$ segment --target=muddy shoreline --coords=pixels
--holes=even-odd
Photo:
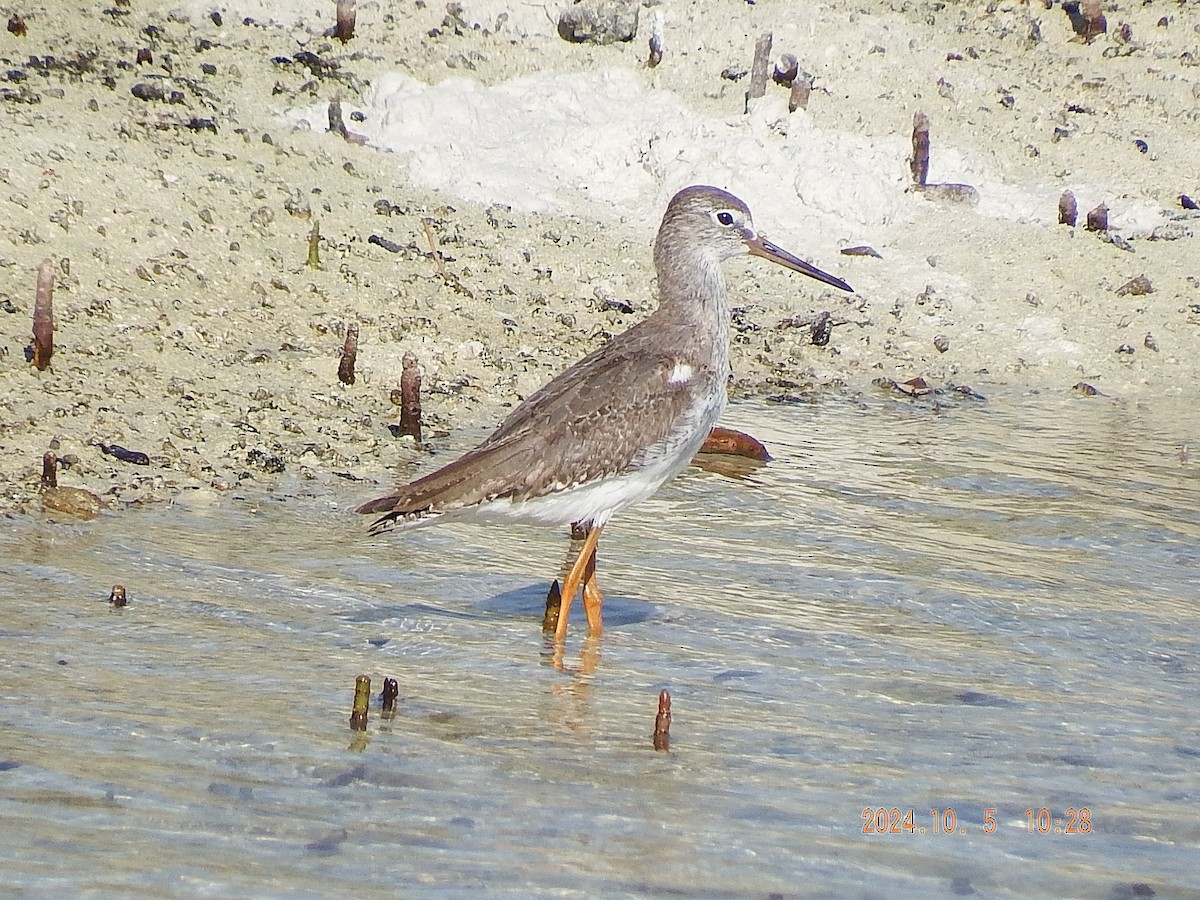
[[[1198,195],[1192,134],[1200,117],[1200,51],[1190,6],[1112,5],[1113,32],[1079,44],[1060,5],[1001,4],[987,12],[922,2],[899,14],[882,2],[822,11],[829,44],[813,38],[807,10],[727,4],[718,16],[700,16],[696,4],[669,4],[663,63],[648,71],[644,44],[571,45],[523,9],[501,22],[494,1],[448,15],[442,6],[360,4],[356,37],[344,45],[324,35],[334,17],[244,18],[226,4],[46,4],[24,8],[25,34],[0,33],[5,154],[0,164],[0,472],[8,511],[38,510],[42,453],[52,447],[68,464],[60,481],[93,491],[115,506],[164,501],[211,502],[248,479],[354,477],[386,485],[428,463],[428,449],[390,435],[403,354],[415,353],[424,375],[426,440],[436,450],[486,429],[545,380],[654,308],[647,226],[571,213],[522,213],[421,188],[406,178],[404,160],[318,129],[294,128],[288,110],[339,99],[349,130],[373,82],[394,69],[431,84],[454,74],[493,84],[530,72],[623,67],[708,114],[739,115],[744,86],[721,73],[748,65],[757,33],[772,29],[779,49],[807,50],[816,85],[807,116],[867,140],[907,141],[915,110],[929,113],[933,153],[977,154],[1014,182],[1039,183],[1052,198],[1069,183],[1094,184],[1112,211],[1112,237],[1045,221],[1054,215],[994,217],[955,203],[917,196],[894,223],[851,217],[811,248],[781,220],[756,222],[771,238],[852,282],[858,292],[847,297],[747,260],[726,269],[734,306],[734,398],[770,396],[789,403],[923,377],[930,385],[1078,392],[1082,403],[1109,398],[1176,402],[1194,390],[1200,362],[1200,214],[1181,208],[1180,194]],[[55,263],[55,350],[48,370],[27,363],[38,264]],[[360,328],[357,379],[347,386],[336,375],[349,324]],[[101,452],[98,444],[115,444],[148,454],[150,466],[131,465]],[[814,345],[809,321],[826,311],[834,324],[827,345]],[[787,92],[776,88],[766,100],[785,123]],[[316,223],[321,268],[309,266],[308,243]],[[1120,291],[1143,275],[1150,292]],[[864,244],[879,256],[836,253]],[[1131,40],[1117,39],[1115,23],[1129,23]]]

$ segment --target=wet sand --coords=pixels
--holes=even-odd
[[[49,3],[23,7],[25,33],[0,32],[3,152],[0,164],[0,472],[9,511],[37,511],[41,455],[51,446],[68,464],[59,481],[94,491],[115,507],[148,502],[212,503],[244,481],[350,476],[386,485],[423,467],[453,431],[486,429],[541,383],[654,308],[648,230],[590,214],[523,214],[414,186],[398,158],[318,129],[296,129],[287,112],[340,97],[347,127],[373,81],[396,69],[429,84],[463,74],[489,85],[534,72],[623,67],[708,115],[740,115],[750,60],[756,35],[766,30],[816,78],[805,121],[883,145],[907,145],[915,111],[930,116],[933,172],[971,171],[980,159],[1013,184],[1042,186],[1047,197],[1082,183],[1080,219],[1095,201],[1110,206],[1110,235],[1057,225],[1053,208],[1004,217],[915,194],[901,218],[877,223],[860,210],[818,241],[814,262],[850,280],[858,292],[847,297],[748,260],[727,266],[735,315],[733,395],[803,399],[821,391],[876,392],[875,380],[923,377],[931,384],[1070,392],[1082,381],[1111,398],[1147,403],[1192,390],[1200,363],[1198,213],[1183,210],[1179,195],[1200,196],[1195,160],[1200,85],[1194,12],[1189,6],[1120,4],[1108,12],[1109,32],[1088,44],[1077,42],[1061,6],[910,4],[903,14],[882,1],[819,9],[783,4],[667,4],[664,62],[647,70],[645,39],[603,46],[568,44],[544,10],[487,1],[450,16],[439,4],[360,4],[356,36],[344,45],[323,34],[333,23],[332,2],[277,23],[253,5]],[[57,266],[55,356],[45,372],[26,364],[38,264],[48,256]],[[390,435],[399,410],[391,401],[405,351],[417,354],[424,376],[428,448]],[[356,382],[338,382],[339,351],[350,322],[361,329]],[[828,345],[815,347],[803,320],[824,310],[837,322]],[[786,222],[757,222],[789,250],[810,252]],[[99,452],[99,442],[145,452],[150,466],[131,465]],[[770,85],[766,102],[786,128],[786,90]],[[313,224],[319,227],[320,269],[306,263]],[[1122,285],[1144,274],[1152,293],[1121,292]],[[881,257],[835,254],[859,243],[871,245]]]

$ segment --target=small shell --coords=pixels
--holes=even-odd
[[[775,66],[773,76],[773,80],[782,86],[789,87],[793,84],[799,72],[798,59],[792,54],[782,54]]]
[[[68,487],[57,487],[45,491],[42,496],[44,508],[86,519],[94,518],[103,509],[107,506],[101,498],[93,493],[84,489]]]
[[[739,456],[764,462],[770,461],[771,457],[763,444],[751,436],[742,432],[718,426],[713,428],[699,451],[703,453],[713,453]]]
[[[1085,228],[1090,231],[1107,231],[1108,227],[1108,207],[1102,203],[1087,213],[1086,223]]]
[[[978,191],[973,186],[957,183],[917,184],[916,189],[932,199],[974,207],[979,204],[980,197]]]
[[[867,256],[877,258],[882,258],[881,254],[872,247],[865,245],[844,248],[840,251],[842,255],[855,256]]]
[[[1154,289],[1149,279],[1143,274],[1130,280],[1116,290],[1117,296],[1123,296],[1127,295],[1138,296],[1152,293]]]

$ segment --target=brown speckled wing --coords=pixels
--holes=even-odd
[[[357,512],[387,514],[371,530],[385,530],[402,520],[442,514],[496,499],[527,500],[627,470],[646,447],[668,439],[694,406],[700,393],[711,391],[713,380],[726,377],[703,367],[694,348],[696,337],[693,327],[673,326],[644,330],[641,324],[589,355],[530,396],[484,443],[452,463],[385,496],[362,505]],[[680,362],[693,366],[693,378],[677,384],[668,381]]]

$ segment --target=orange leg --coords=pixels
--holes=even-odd
[[[565,639],[570,608],[575,595],[580,589],[581,584],[587,580],[593,584],[592,595],[599,599],[599,591],[595,587],[595,549],[602,531],[602,527],[593,527],[588,532],[579,555],[563,582],[561,590],[561,605],[555,635],[556,640],[561,641]],[[598,627],[599,602],[595,605]],[[587,603],[587,594],[588,590],[585,585],[585,603]],[[589,613],[589,626],[591,617]]]
[[[601,614],[603,598],[596,575],[596,549],[593,549],[584,571],[582,594],[588,625],[588,635],[598,635],[602,630]]]

